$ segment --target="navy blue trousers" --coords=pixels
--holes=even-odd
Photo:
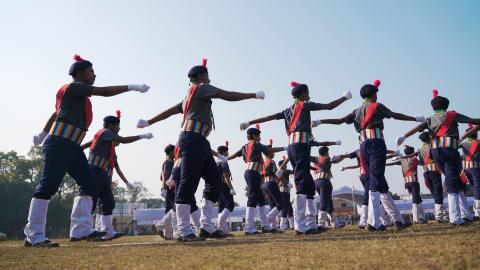
[[[180,167],[174,167],[172,170],[171,175],[172,173],[172,179],[175,183],[176,184],[174,196],[172,202],[175,203],[175,194],[177,193],[179,185],[180,173]],[[199,209],[196,203],[195,197],[193,201],[191,204],[191,208],[190,212],[192,213],[198,210]],[[174,213],[175,211],[175,207],[173,207]],[[168,194],[167,195],[168,197]]]
[[[262,185],[262,189],[264,193],[268,199],[270,203],[270,207],[272,208],[276,207],[277,209],[281,211],[284,207],[284,203],[282,195],[278,186],[276,182],[272,181],[267,181]]]
[[[112,190],[112,182],[111,177],[105,171],[100,168],[96,166],[90,166],[90,167],[95,179],[95,193],[92,197],[93,202],[92,209],[92,215],[96,208],[98,202],[99,210],[99,214],[104,215],[112,215],[113,211],[115,207],[115,202]],[[79,195],[86,195],[82,188],[80,188]]]
[[[226,183],[222,183],[220,189],[220,191],[218,203],[218,213],[221,213],[224,209],[228,209],[232,213],[234,209],[234,200],[233,195],[230,194],[230,189]]]
[[[369,190],[384,193],[388,192],[389,187],[385,178],[386,151],[386,146],[384,140],[380,139],[369,139],[360,144],[360,149],[363,159],[368,170],[369,176],[368,175],[369,183]]]
[[[445,176],[445,183],[446,189],[448,193],[457,193],[461,191],[464,191],[465,187],[460,179],[460,175],[462,168],[462,164],[460,155],[457,149],[448,147],[443,148],[435,148],[431,149],[431,153],[432,157],[437,165],[438,165]]]
[[[261,188],[261,180],[262,180],[260,175],[257,171],[251,170],[246,170],[244,174],[244,178],[245,178],[248,189],[247,194],[247,207],[253,207],[262,206],[266,205],[265,198]]]
[[[364,193],[362,205],[368,206],[369,196],[369,184],[368,175],[366,174],[361,174],[360,176],[360,180],[364,189]]]
[[[430,172],[425,172],[423,173],[425,181],[425,183],[427,187],[430,191],[434,199],[436,205],[437,204],[443,204],[443,187],[442,182],[441,173],[433,171],[428,171]]]
[[[465,172],[474,190],[474,196],[475,200],[480,200],[480,168],[469,168],[471,169],[466,169]]]
[[[288,145],[288,156],[294,172],[294,180],[296,187],[296,194],[302,194],[313,197],[315,194],[315,184],[312,176],[310,172],[310,157],[311,149],[309,145],[305,143],[297,143]]]
[[[422,200],[420,192],[420,186],[418,182],[410,182],[405,185],[408,191],[412,196],[412,203],[417,204],[423,203],[422,202]]]
[[[58,190],[66,173],[70,175],[82,189],[85,195],[94,196],[95,192],[95,184],[94,177],[82,148],[78,145],[64,138],[49,135],[46,139],[43,145],[43,163],[42,174],[34,192],[32,197],[39,199],[49,200]]]
[[[293,207],[290,200],[290,192],[281,192],[281,195],[284,203],[284,207],[281,212],[281,216],[284,218],[294,217],[293,216]]]
[[[322,180],[315,180],[315,187],[318,194],[320,198],[320,211],[324,211],[330,213],[334,211],[332,195],[333,187],[330,180],[320,179]]]
[[[169,212],[170,210],[174,210],[175,213],[175,190],[167,189],[167,191],[165,199],[165,214]]]
[[[222,182],[219,170],[211,152],[210,144],[206,138],[199,134],[190,132],[182,132],[179,139],[178,144],[180,148],[180,155],[182,159],[180,167],[180,179],[175,202],[179,204],[192,204],[195,200],[195,195],[200,179],[203,178],[205,182],[205,188],[203,194],[204,198],[215,203],[218,201],[220,186]]]

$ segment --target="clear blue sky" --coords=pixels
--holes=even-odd
[[[206,56],[209,60],[209,70],[213,85],[229,90],[266,92],[266,99],[232,103],[215,100],[213,108],[217,129],[209,138],[214,148],[228,139],[233,150],[245,143],[245,136],[238,128],[240,122],[280,111],[292,103],[289,84],[292,80],[309,84],[313,101],[327,102],[340,96],[344,90],[351,90],[355,97],[333,112],[313,112],[313,118],[336,117],[344,116],[360,104],[359,90],[362,85],[377,79],[383,80],[378,99],[392,110],[412,114],[430,114],[431,89],[436,88],[451,100],[451,108],[471,116],[479,117],[480,53],[480,1],[171,1],[18,1],[4,2],[0,11],[0,75],[1,89],[0,110],[2,129],[0,151],[14,150],[25,155],[31,146],[32,136],[40,131],[48,117],[53,112],[56,92],[61,85],[69,81],[68,70],[75,52],[94,62],[98,86],[145,82],[151,85],[151,91],[146,94],[130,93],[111,98],[93,97],[94,121],[87,140],[101,127],[101,118],[119,109],[123,110],[122,135],[132,135],[141,132],[134,127],[138,119],[150,117],[183,99],[188,87],[187,70]],[[156,135],[153,140],[122,146],[118,149],[119,161],[130,181],[142,181],[155,197],[160,193],[159,177],[164,145],[177,141],[181,116],[175,116],[148,129]],[[343,146],[330,148],[333,155],[358,148],[353,126],[324,126],[314,130],[317,140],[343,140]],[[340,172],[339,167],[356,163],[347,161],[333,168],[334,187],[355,185],[359,189],[358,171]],[[264,142],[273,137],[275,145],[285,145],[287,140],[282,121],[262,125]],[[235,199],[241,204],[247,203],[244,196],[243,161],[236,160],[231,163],[237,195]],[[385,132],[387,145],[393,149],[395,137],[416,124],[387,120]],[[387,178],[393,192],[404,193],[400,167],[387,168]],[[416,138],[406,142],[411,145],[419,145]]]

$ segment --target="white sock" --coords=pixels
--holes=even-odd
[[[110,239],[114,237],[117,233],[113,228],[112,219],[112,215],[102,215],[102,223],[105,228],[105,232],[107,232],[107,234],[106,235],[101,238],[103,239]]]
[[[163,231],[165,239],[169,240],[173,239],[174,236],[173,231],[172,217],[174,213],[173,210],[170,210],[170,211],[166,213],[163,219],[163,224],[164,228]]]
[[[375,191],[370,190],[369,193],[368,215],[368,224],[376,228],[380,227],[380,225],[382,225],[380,218],[380,207],[381,209],[380,200],[380,193]]]
[[[211,201],[205,198],[202,199],[201,210],[201,215],[200,220],[201,228],[205,230],[210,233],[214,233],[215,229],[213,222],[214,210],[214,203]]]
[[[306,224],[306,205],[307,201],[306,196],[305,194],[296,194],[296,197],[294,205],[294,214],[295,230],[299,231],[300,232],[304,232],[308,230],[308,228]]]
[[[252,233],[256,231],[255,224],[254,226],[254,221],[256,213],[256,208],[254,207],[247,207],[246,212],[246,217],[245,232],[250,233]]]
[[[74,199],[74,203],[72,209],[71,218],[70,237],[77,238],[81,238],[89,235],[94,232],[93,226],[93,218],[91,214],[93,202],[91,196],[76,196]]]
[[[266,214],[266,210],[265,206],[257,206],[258,213],[261,225],[262,225],[262,227],[268,230],[272,229],[271,228],[271,226],[269,222]]]
[[[449,216],[450,223],[455,224],[461,224],[465,222],[461,219],[461,218],[459,202],[459,194],[457,193],[449,193],[448,196]]]
[[[201,228],[201,221],[200,223],[201,217],[201,211],[197,209],[197,210],[190,214],[191,218],[191,220],[197,232],[199,232]],[[213,215],[213,209],[210,210],[212,211],[211,215]]]
[[[277,228],[277,217],[280,211],[279,211],[277,207],[275,207],[271,209],[267,215],[267,218],[270,223],[272,227],[273,228]]]
[[[385,211],[387,215],[393,222],[397,222],[397,221],[402,223],[405,224],[404,220],[402,215],[396,206],[390,194],[391,193],[385,192],[387,193],[381,193],[380,195],[380,199]]]
[[[181,236],[186,236],[193,233],[190,226],[190,213],[191,205],[189,204],[181,204],[175,203],[176,210],[177,230],[177,234]]]
[[[465,194],[462,190],[460,193],[459,191],[459,202],[461,217],[465,219],[472,220],[473,218],[473,216],[469,208],[468,202],[466,198]]]
[[[313,199],[307,199],[306,208],[306,225],[308,229],[315,229],[317,228],[317,224],[315,219],[316,213],[317,215],[317,210],[315,206],[314,201]]]
[[[39,243],[47,240],[45,233],[45,228],[47,216],[49,201],[51,200],[47,200],[32,198],[30,205],[29,213],[28,218],[28,222],[24,229],[24,233],[27,241],[33,244]]]
[[[359,226],[365,227],[367,226],[368,214],[368,205],[362,205],[361,210],[359,224]]]

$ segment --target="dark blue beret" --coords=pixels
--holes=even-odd
[[[69,75],[72,76],[76,74],[77,72],[93,66],[93,65],[90,61],[84,60],[80,61],[78,61],[73,63],[70,67],[69,71]]]
[[[249,128],[247,131],[247,135],[252,135],[256,136],[260,135],[261,131],[259,129],[255,128]]]
[[[329,148],[325,146],[323,146],[319,148],[319,155],[323,155],[327,153],[329,150]]]
[[[291,93],[293,97],[297,97],[301,94],[309,90],[307,85],[305,84],[298,84],[294,85],[291,91]]]
[[[441,96],[435,96],[431,101],[431,105],[434,111],[435,110],[444,110],[448,109],[449,105],[449,99]]]
[[[207,67],[202,65],[198,65],[191,68],[188,73],[188,77],[191,78],[192,78],[200,74],[208,73],[208,71]]]
[[[362,98],[368,98],[374,95],[374,94],[378,92],[378,90],[379,90],[377,86],[369,84],[367,84],[363,86],[362,87],[360,90],[360,94]]]
[[[120,122],[120,118],[119,118],[115,116],[106,116],[103,120],[104,123],[107,124],[119,124]]]
[[[419,139],[423,142],[427,142],[431,140],[431,138],[429,132],[423,132],[419,135]]]

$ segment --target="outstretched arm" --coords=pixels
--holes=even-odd
[[[410,121],[417,121],[417,118],[415,117],[410,116],[400,113],[392,112],[392,115],[391,113],[392,118],[397,119],[395,120]]]
[[[319,142],[315,141],[311,141],[310,144],[311,147],[317,147],[326,146],[341,145],[341,141],[340,140],[335,142],[331,141]]]
[[[480,125],[480,119],[476,118],[478,119],[471,118],[467,116],[461,114],[457,114],[455,118],[456,121],[460,123],[471,124],[476,125]]]
[[[170,117],[171,116],[182,113],[182,102],[181,102],[162,112],[149,120],[142,120],[142,119],[138,121],[137,126],[139,128],[143,128],[154,124],[158,122],[166,119]]]
[[[401,165],[401,162],[399,161],[395,161],[397,162],[388,163],[387,162],[385,166],[388,166]]]
[[[228,160],[232,160],[234,159],[242,156],[242,149],[241,149],[234,154],[229,156],[228,159]]]
[[[336,108],[344,102],[349,99],[350,96],[351,99],[351,95],[350,93],[348,98],[345,93],[342,97],[331,102],[326,104],[323,104],[323,110],[332,110]]]
[[[153,135],[151,133],[148,133],[144,134],[140,134],[142,135],[124,137],[120,136],[117,134],[114,135],[113,141],[123,144],[127,144],[135,142],[142,139],[149,139],[153,138]]]
[[[354,165],[350,166],[342,167],[341,171],[343,171],[351,169],[355,169],[360,168],[360,165]]]
[[[255,119],[241,124],[240,126],[241,130],[245,130],[249,126],[254,124],[268,122],[268,121],[277,120],[278,118],[278,114],[274,114],[264,117]]]
[[[212,98],[216,98],[221,99],[227,101],[240,101],[250,99],[256,99],[257,95],[261,95],[259,91],[259,93],[245,93],[235,92],[231,91],[219,90],[217,94],[212,97]],[[263,96],[264,98],[264,93]]]
[[[91,94],[91,95],[98,96],[109,97],[121,94],[130,91],[137,91],[143,93],[147,92],[148,91],[150,87],[148,85],[144,84],[132,84],[130,85],[115,86],[97,87],[93,87]]]
[[[342,161],[347,158],[349,158],[350,154],[344,154],[340,155],[337,155],[332,158],[331,161],[333,164],[338,163]]]
[[[409,131],[406,133],[405,134],[405,135],[398,138],[397,139],[397,144],[398,146],[402,144],[405,140],[407,138],[418,132],[425,130],[428,126],[426,122],[424,122]]]
[[[344,116],[346,117],[335,119],[328,119],[316,120],[312,122],[312,127],[315,127],[321,124],[329,124],[338,125],[351,122],[350,121],[351,115]]]

